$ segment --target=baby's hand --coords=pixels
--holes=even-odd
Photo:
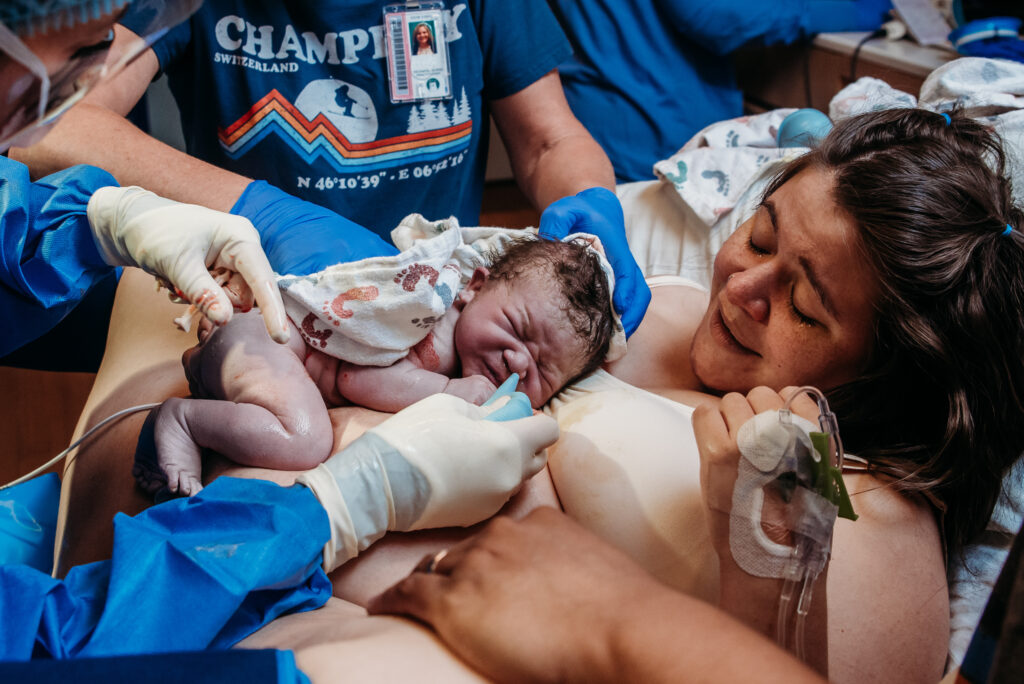
[[[341,363],[338,359],[311,349],[304,364],[306,370],[316,385],[328,406],[341,406],[347,404],[338,389],[338,377]]]
[[[468,402],[478,405],[483,404],[497,389],[493,383],[482,375],[473,375],[465,378],[457,378],[449,380],[443,392],[463,399]]]
[[[204,316],[202,316],[198,319],[197,328],[197,334],[199,342],[202,343],[217,327],[214,323]]]

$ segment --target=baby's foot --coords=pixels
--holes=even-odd
[[[154,409],[147,417],[144,423],[137,442],[132,470],[132,474],[140,488],[151,496],[157,496],[160,491],[166,488],[167,478],[159,467],[154,432],[154,426],[158,409]]]
[[[172,496],[190,496],[201,491],[201,452],[184,425],[181,409],[186,399],[172,398],[153,411],[146,421],[137,446],[133,475],[144,490],[160,498],[168,498],[164,494]]]

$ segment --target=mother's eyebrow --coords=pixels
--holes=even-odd
[[[821,280],[817,275],[810,261],[805,257],[800,257],[798,261],[804,271],[809,282],[821,301],[826,310],[833,319],[837,318],[836,310],[830,297]],[[773,232],[778,235],[779,229],[776,207],[769,197],[763,201],[762,205],[766,210],[769,216]]]
[[[765,208],[769,216],[773,233],[778,234],[778,227],[776,210],[774,204],[770,198],[765,198],[760,205]]]
[[[804,257],[800,257],[799,262],[804,271],[811,285],[821,300],[824,307],[832,318],[837,319],[836,311],[826,290],[817,276],[810,262]]]

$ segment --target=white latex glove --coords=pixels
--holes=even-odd
[[[327,511],[333,533],[324,553],[324,569],[329,571],[353,557],[389,531],[407,531],[439,527],[472,525],[494,515],[525,481],[541,469],[547,459],[542,450],[558,438],[557,422],[543,414],[502,422],[484,420],[499,404],[481,408],[451,395],[437,394],[415,403],[369,431],[315,469],[300,476],[297,481],[311,489]]]
[[[289,330],[281,296],[273,278],[273,272],[261,247],[259,235],[248,219],[199,206],[179,203],[134,186],[99,188],[90,199],[87,210],[95,241],[104,260],[111,265],[136,266],[155,276],[195,306],[213,323],[223,326],[232,316],[232,300],[210,275],[211,270],[230,271],[234,302],[244,308],[252,305],[253,298],[260,307],[268,331],[274,340],[282,343],[288,340]]]

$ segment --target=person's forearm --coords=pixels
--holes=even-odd
[[[27,164],[36,178],[76,164],[90,164],[110,171],[121,185],[137,185],[168,198],[224,211],[229,211],[249,182],[247,178],[196,159],[151,137],[111,110],[84,102],[70,111],[41,142],[29,148],[12,149],[10,156]]]
[[[720,591],[719,608],[768,639],[778,639],[778,619],[783,580],[754,577],[736,568],[729,569],[723,568],[720,579]],[[828,672],[827,613],[827,600],[825,588],[827,573],[823,571],[812,588],[809,616],[805,617],[804,642],[803,646],[807,664],[826,676]],[[793,589],[789,610],[789,618],[786,624],[785,642],[790,651],[795,649],[795,619],[797,603],[800,599],[800,585]]]
[[[449,380],[446,376],[412,366],[408,361],[403,359],[391,366],[385,367],[360,366],[349,363],[340,363],[337,379],[337,389],[344,398],[355,404],[379,411],[396,412],[430,395],[443,392]]]
[[[611,163],[602,149],[572,113],[565,98],[557,72],[553,70],[514,95],[492,101],[494,120],[508,153],[510,162],[519,186],[538,210],[542,210],[554,201],[592,187],[601,186],[614,190],[615,179]]]
[[[819,682],[824,681],[806,666],[771,642],[715,607],[688,596],[667,590],[637,598],[618,624],[608,655],[610,662],[594,662],[598,669],[586,673],[579,681],[713,682],[736,681],[780,682]]]
[[[542,210],[554,201],[592,187],[605,187],[614,191],[615,183],[614,172],[606,154],[586,131],[561,138],[541,148],[537,156],[523,161],[521,169],[516,169],[516,176],[524,192],[536,207]]]

